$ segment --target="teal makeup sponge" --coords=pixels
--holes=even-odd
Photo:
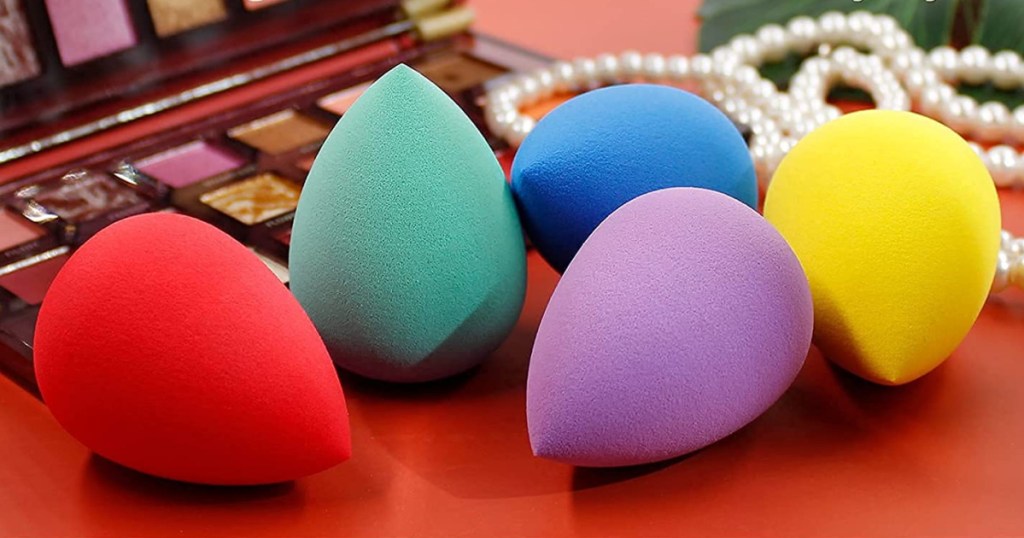
[[[590,236],[559,281],[540,323],[530,363],[527,387],[527,418],[530,439],[535,455],[580,466],[617,466],[642,464],[679,456],[711,444],[749,423],[771,406],[793,382],[809,349],[813,324],[812,303],[808,283],[799,261],[782,236],[754,210],[720,193],[702,189],[673,188],[642,195],[613,212]]]
[[[608,87],[583,94],[564,103],[542,119],[524,141],[514,159],[511,182],[525,228],[540,254],[557,270],[562,272],[591,232],[619,206],[647,192],[672,187],[699,187],[722,192],[753,208],[757,206],[758,192],[754,165],[740,133],[725,115],[701,98],[680,89],[664,86],[637,84]]]
[[[504,340],[518,318],[525,295],[525,247],[514,202],[496,158],[478,130],[452,100],[420,74],[401,64],[374,83],[340,120],[323,145],[308,176],[295,215],[290,253],[291,289],[320,332],[337,365],[366,377],[395,382],[421,382],[450,376],[477,365]]]

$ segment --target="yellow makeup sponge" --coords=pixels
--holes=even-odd
[[[793,247],[808,276],[815,308],[814,341],[826,357],[853,373],[876,383],[895,385],[913,381],[939,365],[958,346],[974,322],[990,290],[999,246],[1000,212],[994,185],[983,163],[958,134],[936,121],[908,112],[872,110],[850,114],[824,125],[800,141],[781,163],[766,194],[764,213]]]

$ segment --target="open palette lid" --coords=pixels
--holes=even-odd
[[[316,61],[385,39],[433,40],[466,31],[473,17],[469,7],[447,0],[0,0],[0,164],[7,162]]]

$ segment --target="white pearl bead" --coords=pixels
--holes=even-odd
[[[549,68],[553,76],[554,82],[554,87],[555,91],[566,92],[577,89],[576,82],[575,69],[573,65],[564,61],[557,61]]]
[[[666,78],[666,74],[667,70],[666,61],[662,55],[653,53],[644,56],[643,63],[643,69],[645,77],[651,81],[659,81]]]
[[[932,67],[941,78],[945,80],[951,80],[956,76],[959,66],[960,58],[956,51],[950,47],[946,46],[939,46],[931,50],[928,55],[928,60]]]
[[[940,82],[939,78],[935,71],[929,68],[911,68],[906,71],[903,78],[905,86],[909,93],[915,96],[919,96],[927,89],[936,85]]]
[[[1008,187],[1014,184],[1018,158],[1018,154],[1013,148],[1003,145],[999,145],[989,149],[987,153],[990,161],[990,171],[993,179],[997,187]]]
[[[820,38],[820,29],[818,25],[812,18],[804,16],[799,16],[790,20],[786,26],[790,39],[790,45],[795,52],[802,54],[807,52]]]
[[[974,132],[980,139],[988,141],[1000,141],[1007,134],[1010,121],[1011,114],[1008,108],[1003,104],[999,102],[991,101],[980,105],[977,112],[977,121]]]
[[[758,40],[749,35],[742,34],[733,38],[729,43],[729,47],[737,56],[742,63],[759,63],[763,60],[761,46]]]
[[[903,78],[913,71],[923,71],[927,63],[927,59],[922,50],[916,48],[908,49],[902,51],[892,58],[890,68],[898,77]],[[929,68],[928,72],[932,72]]]
[[[687,57],[679,55],[671,55],[667,61],[667,74],[670,79],[677,82],[683,82],[688,78],[690,73],[689,60]]]
[[[848,27],[846,17],[841,13],[833,11],[823,14],[819,19],[819,23],[821,30],[822,36],[825,40],[834,41],[841,41],[847,38]]]
[[[742,86],[752,86],[763,79],[757,69],[749,65],[742,65],[735,71],[735,81]]]
[[[1005,90],[1014,88],[1024,83],[1024,62],[1022,62],[1021,56],[1012,51],[1004,50],[992,56],[990,68],[993,82],[996,87]]]
[[[755,33],[755,37],[759,43],[764,60],[771,62],[782,60],[786,55],[788,51],[788,42],[786,30],[782,26],[775,24],[768,24],[763,26]]]
[[[573,65],[575,72],[575,80],[579,88],[585,88],[590,87],[598,83],[597,68],[596,62],[592,59],[588,58],[578,58],[573,61]]]
[[[1005,230],[1001,230],[1000,235],[1000,250],[1007,250],[1015,238],[1009,231]]]
[[[618,82],[620,79],[619,74],[620,66],[618,57],[612,54],[605,53],[598,55],[595,59],[597,76],[601,81],[609,84]]]
[[[501,136],[506,134],[509,126],[515,121],[519,114],[515,108],[511,108],[489,107],[485,118],[485,122],[491,131]]]
[[[761,80],[747,88],[746,94],[755,101],[761,103],[771,103],[779,94],[778,90],[774,83],[768,80]]]
[[[536,101],[540,96],[540,89],[541,85],[535,77],[530,75],[524,75],[519,80],[519,85],[522,91],[522,99],[525,101]]]
[[[901,26],[891,15],[885,14],[875,14],[875,23],[881,34],[890,33],[896,31],[902,30]]]
[[[996,269],[991,289],[991,293],[997,293],[1007,288],[1010,283],[1011,261],[1005,252],[999,251],[997,259]]]
[[[1019,257],[1024,256],[1024,238],[1015,238],[1009,242],[1009,244],[1006,250],[1011,257]]]
[[[960,63],[959,74],[962,80],[970,84],[979,84],[985,81],[988,76],[990,55],[989,51],[982,46],[972,45],[964,48],[960,52]]]
[[[968,96],[958,95],[947,103],[942,119],[945,123],[953,129],[961,133],[968,133],[974,125],[978,106],[976,101]]]
[[[624,78],[633,78],[641,75],[643,70],[643,57],[639,52],[633,51],[628,51],[621,54],[619,60],[621,73]]]
[[[925,88],[921,95],[921,103],[922,111],[928,115],[934,117],[940,116],[942,112],[955,95],[955,91],[949,86],[944,84],[942,85]]]
[[[1024,104],[1015,108],[1013,112],[1010,127],[1010,135],[1012,139],[1018,142],[1024,142]]]
[[[522,142],[535,126],[535,120],[527,116],[520,115],[510,124],[506,135],[510,143],[514,146],[519,146]]]
[[[714,68],[712,60],[707,55],[699,54],[693,57],[690,61],[690,67],[692,72],[697,76],[706,76],[710,74]]]
[[[879,38],[878,43],[879,50],[876,51],[879,55],[889,57],[907,48],[912,44],[912,40],[907,33],[901,30],[901,31],[884,34]]]
[[[847,23],[849,30],[852,35],[862,35],[868,32],[869,28],[874,24],[874,18],[872,14],[863,10],[850,13],[847,17]]]

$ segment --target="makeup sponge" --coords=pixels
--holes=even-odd
[[[756,207],[758,194],[755,170],[742,136],[728,118],[708,102],[686,91],[666,86],[637,84],[614,86],[589,92],[569,100],[545,116],[525,139],[514,159],[511,182],[527,233],[541,255],[558,271],[563,271],[582,244],[598,224],[622,204],[642,194],[669,187],[698,187],[721,191],[751,207]]]
[[[870,381],[890,385],[908,383],[938,366],[959,345],[978,315],[992,283],[999,245],[1000,210],[994,185],[983,163],[958,134],[936,121],[909,112],[868,111],[851,114],[824,125],[800,141],[778,167],[766,195],[765,215],[790,243],[808,274],[816,312],[814,340],[825,356],[847,370]]]
[[[302,193],[294,221],[290,254],[291,288],[316,325],[338,365],[366,377],[395,382],[429,381],[462,372],[479,363],[505,339],[517,320],[525,295],[525,248],[515,205],[497,160],[480,133],[451,99],[420,74],[405,66],[397,66],[370,86],[335,126],[315,160]]]
[[[223,232],[192,218],[168,213],[132,217],[109,226],[84,244],[59,272],[41,307],[34,340],[36,377],[44,400],[60,424],[78,440],[103,457],[142,472],[174,480],[217,485],[247,485],[287,481],[326,469],[348,458],[350,442],[345,401],[337,375],[317,331],[289,292],[259,259]]]
[[[527,414],[530,439],[535,455],[579,466],[620,466],[655,462],[692,452],[729,435],[760,415],[779,398],[798,374],[809,348],[813,322],[810,292],[799,262],[780,235],[753,210],[723,194],[695,188],[672,188],[643,195],[622,206],[597,227],[567,269],[556,288],[541,321],[529,367],[527,391]]]

